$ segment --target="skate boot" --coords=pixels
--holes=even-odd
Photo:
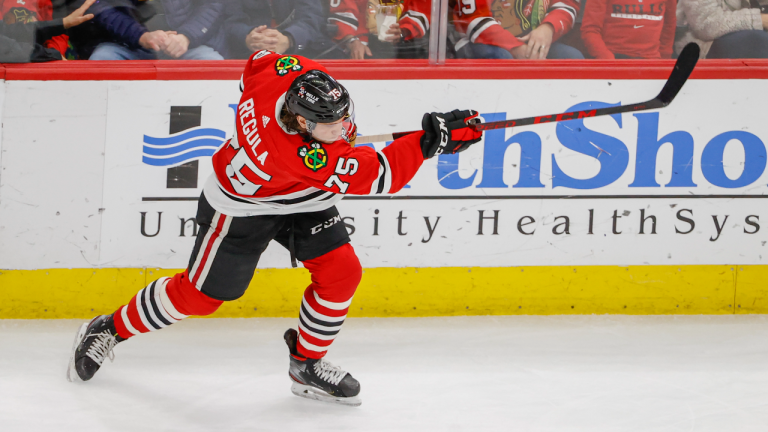
[[[67,373],[67,378],[69,382],[90,380],[99,369],[107,356],[112,362],[114,358],[113,347],[124,339],[117,335],[112,315],[102,315],[95,318],[89,323],[81,325],[77,333],[74,343]]]
[[[293,382],[291,390],[295,395],[306,398],[351,406],[360,406],[362,401],[359,396],[360,388],[360,383],[348,373],[339,367],[334,366],[325,359],[312,359],[301,356],[297,350],[297,344],[298,332],[293,329],[289,329],[283,334],[290,351],[290,360],[289,375]]]

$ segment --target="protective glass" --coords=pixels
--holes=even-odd
[[[350,100],[350,105],[347,113],[342,119],[332,123],[315,123],[311,133],[313,138],[321,142],[332,143],[342,139],[349,143],[355,139],[357,131],[356,130],[354,105]]]

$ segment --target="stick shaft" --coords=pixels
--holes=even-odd
[[[655,98],[645,102],[619,106],[586,110],[500,121],[485,123],[479,123],[470,125],[474,130],[483,131],[571,120],[631,112],[636,112],[666,107],[670,104],[685,83],[692,72],[699,58],[699,47],[694,43],[690,43],[682,50],[673,70],[660,93]],[[356,145],[390,141],[419,131],[411,131],[407,132],[399,132],[388,134],[357,137]]]

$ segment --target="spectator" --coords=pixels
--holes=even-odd
[[[193,0],[183,1],[168,1],[170,13],[167,17],[168,22],[178,30],[172,31],[149,31],[143,24],[155,14],[153,4],[140,0],[101,0],[89,10],[96,16],[91,23],[78,29],[70,35],[80,58],[95,60],[148,60],[160,58],[203,59],[219,60],[224,58],[217,52],[203,43],[214,38],[221,24],[223,6],[220,1]],[[66,0],[71,6],[81,4],[83,0]]]
[[[367,26],[369,0],[330,0],[330,10],[328,23],[338,29],[332,39],[344,48],[345,52],[350,59],[363,59],[367,56],[370,57],[373,55],[368,45],[369,32]]]
[[[64,59],[63,55],[66,50],[67,42],[62,36],[66,37],[66,30],[92,19],[94,15],[84,13],[96,0],[88,0],[78,9],[71,14],[62,19],[50,20],[51,14],[51,3],[43,1],[36,3],[29,1],[23,3],[6,1],[0,4],[0,12],[3,18],[0,22],[0,62],[38,62]]]
[[[547,0],[455,0],[453,10],[453,23],[461,38],[455,45],[456,55],[460,58],[539,59],[580,59],[584,56],[576,49],[555,41],[571,29],[579,8],[578,0],[562,0],[546,8]],[[424,37],[429,28],[429,14],[432,0],[406,0],[403,15],[398,24],[391,27],[392,41],[398,41],[401,37],[405,40]]]
[[[677,15],[678,21],[687,25],[687,32],[675,44],[675,49],[679,53],[688,42],[695,42],[701,47],[700,58],[768,58],[768,35],[765,31],[768,27],[768,16],[762,13],[760,8],[750,8],[750,2],[736,0],[680,0]]]
[[[247,58],[251,53],[264,49],[280,53],[298,54],[307,57],[316,57],[324,54],[335,47],[326,33],[326,21],[321,0],[229,0],[227,4],[226,21],[225,26],[229,42],[231,58]]]
[[[52,7],[51,0],[27,0],[20,2],[17,0],[0,0],[0,16],[5,24],[14,24],[18,23],[25,24],[42,21],[52,21]],[[35,42],[46,48],[58,51],[63,59],[66,53],[68,42],[68,36],[65,34],[61,34],[44,40],[38,40]]]
[[[599,59],[668,59],[672,57],[673,45],[676,28],[676,0],[654,0],[644,3],[639,0],[589,0],[585,7],[581,27],[581,35],[590,56]]]
[[[224,17],[224,3],[220,1],[196,0],[162,0],[165,16],[171,30],[168,44],[162,52],[171,57],[192,60],[221,60],[228,55],[228,48],[226,34],[223,27]]]

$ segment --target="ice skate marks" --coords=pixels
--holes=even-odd
[[[225,132],[221,130],[212,128],[195,128],[164,138],[157,138],[144,135],[144,142],[142,158],[143,163],[153,166],[176,166],[193,160],[212,156],[215,152],[225,141]]]

